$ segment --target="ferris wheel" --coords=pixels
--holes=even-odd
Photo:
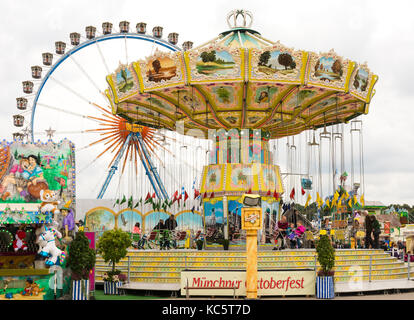
[[[169,154],[174,156],[174,148],[181,150],[178,145],[177,136],[158,129],[155,123],[152,128],[139,126],[134,138],[127,134],[126,121],[122,118],[112,114],[104,88],[107,88],[106,76],[121,66],[128,65],[131,61],[151,55],[156,51],[176,51],[192,49],[192,41],[187,41],[182,44],[182,49],[177,46],[178,34],[174,32],[168,34],[168,40],[163,40],[163,29],[160,25],[153,27],[151,35],[147,33],[146,23],[142,22],[136,24],[136,32],[131,31],[129,21],[121,21],[116,31],[111,22],[103,22],[101,34],[94,25],[85,27],[85,36],[74,31],[69,37],[70,43],[59,41],[55,42],[54,53],[48,52],[41,53],[43,66],[36,65],[31,67],[32,80],[23,81],[23,96],[17,98],[17,108],[19,112],[13,116],[13,123],[20,130],[12,135],[15,140],[36,142],[53,139],[56,143],[65,138],[75,143],[76,147],[77,177],[82,183],[77,186],[78,194],[88,198],[102,198],[104,194],[108,197],[113,198],[120,194],[120,189],[128,189],[130,194],[140,186],[142,194],[158,188],[161,194],[156,191],[158,197],[168,198],[168,192],[162,182],[169,174],[171,183],[182,185],[183,181],[176,181],[180,169],[173,169],[177,172],[156,172],[155,168],[165,168],[166,158]],[[119,181],[111,183],[111,188],[106,192],[113,176],[119,166]],[[140,157],[146,170],[137,170]],[[141,183],[146,177],[150,178],[151,184]],[[151,181],[150,174],[153,170],[155,180]]]

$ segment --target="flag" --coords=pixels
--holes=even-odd
[[[311,199],[311,195],[309,192],[308,195],[305,205],[305,208],[308,206]]]
[[[362,206],[366,206],[365,205],[364,195],[362,194],[360,198],[360,203],[361,201]]]
[[[153,203],[152,197],[151,196],[149,192],[148,192],[147,196],[146,196],[144,204]]]
[[[349,195],[347,191],[345,189],[345,198],[348,199],[349,197]]]
[[[295,189],[294,187],[291,191],[290,195],[290,199],[293,200],[295,196]]]
[[[191,209],[191,211],[194,215],[195,207],[194,205]]]
[[[341,199],[340,199],[337,204],[337,209],[340,209],[342,207],[341,203]]]
[[[115,205],[119,204],[119,200],[118,198],[113,206],[114,208],[115,206]]]
[[[302,186],[301,190],[302,196],[305,195],[306,192],[305,191]]]
[[[184,199],[183,204],[184,202],[184,208],[186,204],[185,203],[185,202],[189,197],[186,191],[185,191],[184,195]]]
[[[128,200],[128,208],[132,208],[133,206],[133,197],[131,196]]]
[[[331,208],[336,205],[336,201],[337,201],[334,197],[331,202],[330,208],[331,206]]]
[[[266,196],[270,196],[271,195],[271,191],[269,189],[266,195]]]
[[[154,198],[155,200],[156,196],[155,191],[152,196],[152,198]]]
[[[355,194],[353,197],[353,200],[354,204],[353,202],[354,206],[357,202],[357,198]]]
[[[339,197],[339,194],[337,190],[336,190],[334,194],[333,200],[334,198],[335,202]]]
[[[280,197],[280,195],[277,191],[276,193],[276,189],[273,194],[273,196],[277,201]]]
[[[316,194],[317,197],[316,202],[319,208],[322,206],[321,200],[322,202],[322,200],[318,192]]]
[[[326,206],[330,207],[330,205],[329,198],[327,198],[325,202]]]
[[[138,207],[141,202],[142,204],[142,196],[138,202],[137,200],[137,202],[134,207],[134,208]]]
[[[120,205],[121,205],[127,201],[125,196],[124,194],[122,201],[121,199]]]
[[[214,196],[214,192],[213,192],[210,194],[210,198],[213,198]]]
[[[200,193],[196,188],[194,191],[194,199],[196,199],[200,194]]]
[[[349,198],[348,205],[348,206],[352,208],[352,198]]]
[[[251,188],[250,188],[247,193],[249,194],[253,193],[252,192]]]

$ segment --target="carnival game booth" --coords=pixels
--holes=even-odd
[[[65,206],[64,201],[71,203],[75,196],[74,183],[74,146],[67,140],[57,144],[50,141],[46,143],[24,143],[20,141],[15,141],[11,143],[5,141],[1,142],[0,201],[0,299],[23,300],[46,300],[58,297],[70,290],[68,271],[65,267],[65,251],[67,251],[68,234],[64,232],[69,220],[73,217],[73,211],[68,208],[69,214],[64,215],[59,209]],[[64,233],[64,238],[60,231]]]

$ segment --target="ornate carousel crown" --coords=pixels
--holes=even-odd
[[[246,10],[232,10],[227,16],[227,21],[229,28],[233,29],[236,28],[250,28],[252,24],[253,20],[253,18],[252,13]],[[242,22],[238,24],[238,17],[241,16],[242,18]],[[247,23],[247,18],[249,18],[249,23]],[[233,25],[231,21],[231,19],[233,21]]]

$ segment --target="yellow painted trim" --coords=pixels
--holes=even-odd
[[[374,95],[375,95],[375,90],[373,95],[372,93],[373,89],[373,88],[376,83],[378,80],[378,76],[374,74],[373,76],[372,74],[371,80],[371,84],[367,95],[366,102],[369,103]]]
[[[171,83],[160,86],[153,87],[149,88],[145,88],[144,87],[143,92],[150,92],[156,90],[172,87],[180,86],[185,85],[185,81],[181,81],[179,82]]]
[[[352,74],[355,69],[356,65],[356,63],[350,60],[348,68],[348,72],[345,81],[345,92],[349,92],[350,81],[351,79]]]
[[[300,80],[300,82],[303,86],[305,82],[305,76],[309,67],[310,67],[310,63],[309,65],[308,62],[309,53],[305,51],[302,51],[302,66]]]
[[[116,91],[115,86],[113,82],[112,75],[108,75],[106,78],[107,82],[109,85],[112,91],[114,99],[114,102],[117,103],[119,102],[118,96]]]
[[[180,216],[180,215],[185,213],[187,212],[192,213],[192,211],[190,210],[183,210],[179,212],[174,215],[176,217]],[[201,212],[197,211],[194,211],[194,213],[200,216],[202,216]]]
[[[189,55],[188,51],[185,51],[183,55],[184,55],[184,62],[186,69],[187,77],[187,82],[190,83],[192,79],[191,76],[191,70],[190,66]]]
[[[138,88],[140,93],[143,93],[144,86],[143,81],[142,75],[141,73],[141,69],[139,65],[139,62],[133,62],[132,65],[135,72],[138,78]]]
[[[245,78],[245,53],[243,48],[241,48],[239,49],[241,62],[240,66],[241,70],[241,74],[240,75],[242,80],[246,79]]]

